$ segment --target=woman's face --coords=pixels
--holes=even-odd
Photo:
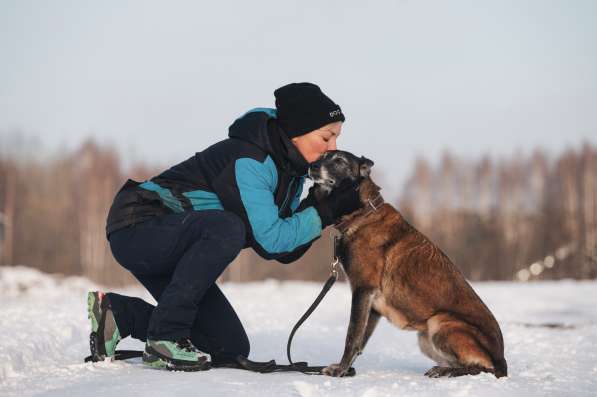
[[[297,137],[292,138],[291,140],[308,163],[312,163],[319,159],[326,151],[332,150],[336,150],[336,139],[341,135],[342,121],[332,123],[328,124],[318,129]]]

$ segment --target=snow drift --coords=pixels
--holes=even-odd
[[[83,363],[83,357],[88,354],[88,324],[85,299],[87,290],[101,288],[84,278],[51,276],[26,267],[0,267],[0,394],[4,396],[46,395],[50,396],[79,395],[159,396],[168,395],[191,396],[241,395],[360,396],[410,395],[417,396],[494,396],[594,395],[597,385],[597,282],[477,283],[473,286],[497,317],[503,331],[510,376],[499,380],[488,374],[449,379],[428,379],[422,375],[433,363],[419,352],[415,333],[399,330],[383,319],[365,351],[355,362],[357,377],[340,379],[294,373],[260,374],[230,369],[215,369],[200,373],[173,373],[145,368],[138,359],[121,362]],[[319,283],[266,281],[246,284],[224,284],[223,288],[244,323],[251,342],[251,360],[275,359],[285,364],[285,346],[290,329],[322,288]],[[293,343],[293,358],[298,361],[307,360],[313,365],[325,365],[340,360],[349,315],[350,291],[346,284],[338,283],[330,292],[319,308],[297,333]],[[117,291],[153,301],[141,287]],[[128,339],[121,342],[119,348],[142,349],[142,342]]]

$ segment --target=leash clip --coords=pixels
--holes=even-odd
[[[330,268],[331,274],[335,278],[337,278],[338,274],[338,270],[337,270],[339,262],[340,262],[336,251],[338,237],[336,236],[332,236],[333,240],[333,257]]]
[[[338,262],[339,264],[339,258],[338,260],[337,256],[331,264],[331,275],[337,278],[338,273],[337,268]]]

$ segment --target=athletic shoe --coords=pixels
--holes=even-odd
[[[92,361],[101,361],[108,357],[110,358],[114,356],[117,344],[121,339],[120,333],[116,324],[109,299],[105,293],[98,291],[89,291],[87,297],[87,301],[88,317],[91,323],[90,346]]]
[[[188,338],[176,341],[158,340],[146,340],[145,350],[143,354],[143,362],[151,367],[177,371],[198,371],[210,369],[210,355],[197,349]]]

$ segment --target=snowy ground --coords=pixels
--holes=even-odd
[[[434,364],[419,352],[414,333],[398,330],[385,321],[381,322],[365,352],[356,362],[357,376],[353,378],[333,378],[292,373],[274,374],[259,374],[229,369],[216,369],[200,373],[174,373],[146,368],[138,359],[123,362],[81,363],[88,350],[88,324],[85,299],[86,291],[97,286],[82,278],[57,279],[27,268],[0,268],[0,396],[48,395],[53,396],[93,395],[146,396],[217,396],[222,395],[265,396],[382,396],[386,395],[419,396],[492,396],[597,395],[597,282],[478,283],[473,286],[492,310],[500,323],[504,334],[510,376],[498,380],[487,374],[450,379],[428,379],[422,374]],[[285,346],[289,331],[320,290],[322,284],[314,283],[268,281],[261,283],[224,285],[223,289],[236,308],[247,329],[252,345],[251,358],[255,360],[275,359],[285,364]],[[340,359],[348,319],[350,294],[346,284],[337,284],[320,306],[295,337],[292,356],[297,360],[307,360],[313,365],[326,365]],[[128,339],[120,343],[119,348],[143,348],[140,342]],[[143,290],[131,288],[124,293],[148,298]],[[537,326],[554,322],[565,326],[556,328]]]

